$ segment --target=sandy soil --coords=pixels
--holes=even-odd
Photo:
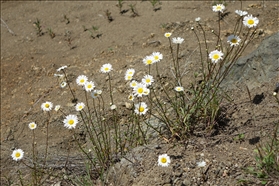
[[[212,1],[190,1],[182,2],[162,1],[162,4],[157,6],[158,10],[154,12],[150,1],[125,1],[123,9],[129,11],[123,14],[119,13],[116,1],[94,2],[21,2],[1,1],[1,18],[7,25],[11,32],[1,23],[1,185],[8,185],[7,180],[3,176],[16,180],[17,170],[25,168],[12,160],[10,155],[15,147],[24,149],[26,157],[31,156],[31,134],[27,124],[31,121],[39,123],[36,140],[39,151],[44,149],[45,139],[38,137],[46,135],[45,114],[39,109],[42,102],[51,101],[55,104],[71,106],[71,94],[66,89],[61,89],[55,77],[56,69],[63,65],[67,65],[70,80],[74,82],[77,76],[83,74],[93,79],[97,87],[106,93],[108,82],[103,80],[107,77],[99,72],[100,67],[105,63],[111,63],[114,70],[112,76],[116,105],[123,105],[129,93],[123,77],[127,68],[136,68],[137,76],[141,77],[146,69],[142,62],[143,57],[157,51],[163,53],[164,59],[160,65],[161,73],[170,76],[168,60],[170,56],[168,41],[164,36],[164,32],[173,32],[173,36],[183,37],[185,41],[181,48],[182,60],[188,61],[189,81],[193,80],[193,71],[198,68],[196,64],[199,58],[196,52],[198,45],[190,28],[195,25],[195,18],[200,17],[207,30],[217,29],[217,16],[211,11]],[[110,182],[115,185],[183,185],[220,185],[236,185],[239,179],[247,177],[241,169],[255,163],[253,152],[257,143],[251,143],[251,138],[258,137],[263,140],[272,133],[274,123],[279,120],[272,92],[278,78],[265,83],[251,91],[253,96],[264,93],[264,99],[259,105],[251,104],[246,90],[234,90],[230,93],[234,99],[234,105],[227,105],[229,121],[227,126],[223,126],[217,134],[213,136],[192,137],[186,144],[179,143],[175,144],[169,143],[159,137],[150,142],[150,145],[140,150],[142,158],[135,177],[124,171],[111,178]],[[259,18],[260,22],[258,26],[262,33],[258,34],[244,54],[245,55],[256,49],[264,38],[278,31],[278,1],[247,1],[242,3],[242,9]],[[50,157],[59,163],[58,158],[67,156],[67,145],[71,135],[62,125],[63,116],[58,114],[53,117],[50,129]],[[227,15],[221,23],[224,38],[233,30],[231,23],[236,17],[235,10],[241,8],[239,1],[227,1]],[[208,180],[201,180],[198,168],[191,168],[194,163],[201,159],[206,159],[211,165],[208,169]],[[157,156],[164,153],[171,155],[172,163],[170,167],[163,169],[157,166]],[[42,35],[38,37],[34,24],[38,18],[41,22],[42,28]],[[64,185],[70,184],[64,180],[49,179],[46,185],[57,183]],[[133,16],[129,6],[134,3],[139,16]],[[241,142],[234,140],[234,136],[245,133],[245,139]],[[109,21],[106,16],[107,9],[111,12],[113,21]],[[52,38],[47,31],[50,27],[56,37]],[[215,39],[209,33],[208,37],[209,43]],[[82,91],[75,89],[77,95],[83,95]],[[72,156],[76,155],[79,151],[72,151]],[[95,32],[91,26],[99,28]],[[255,124],[251,121],[255,117]],[[140,151],[133,151],[134,155]],[[253,184],[258,184],[257,179]]]

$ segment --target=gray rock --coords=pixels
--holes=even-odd
[[[269,81],[274,78],[279,77],[279,32],[272,35],[263,40],[259,47],[247,56],[240,58],[232,68],[230,73],[228,75],[223,81],[222,85],[229,88],[233,88],[236,84],[243,85],[247,85],[249,89],[260,86],[264,83]]]

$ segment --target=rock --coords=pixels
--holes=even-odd
[[[271,79],[278,77],[279,61],[278,62],[279,56],[279,32],[272,35],[263,40],[263,41],[257,49],[247,56],[239,59],[232,68],[231,71],[222,83],[222,86],[229,88],[234,88],[236,84],[243,85],[247,85],[249,89],[260,86],[265,82],[270,82]]]

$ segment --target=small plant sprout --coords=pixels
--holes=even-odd
[[[48,111],[52,110],[53,104],[52,103],[47,101],[48,102],[43,103],[41,106],[42,110],[44,111]]]
[[[13,160],[17,161],[22,159],[24,155],[24,151],[21,149],[18,149],[14,150],[11,156],[12,156]]]
[[[147,105],[145,102],[141,102],[137,104],[135,104],[135,110],[134,110],[136,114],[143,115],[145,115],[148,110]]]
[[[155,12],[161,9],[161,7],[157,7],[156,9],[156,5],[161,5],[161,2],[158,0],[150,0],[151,5],[152,3],[153,11],[155,11]]]
[[[112,65],[108,63],[109,64],[105,64],[101,67],[100,71],[103,73],[109,73],[112,69],[113,71]]]
[[[221,51],[215,50],[209,53],[209,57],[213,63],[217,63],[220,59],[221,60],[223,55],[224,55]]]
[[[249,28],[256,27],[259,22],[259,21],[257,17],[253,17],[252,15],[247,15],[249,16],[245,16],[243,19],[243,22],[244,26],[248,27]]]
[[[111,12],[107,9],[105,12],[105,14],[107,18],[108,21],[111,22],[114,20],[111,15]]]
[[[168,167],[171,162],[170,157],[166,154],[161,154],[163,155],[159,155],[158,160],[158,166],[167,167]]]
[[[76,82],[78,85],[82,86],[86,85],[85,84],[88,80],[88,79],[85,75],[81,75],[77,77]]]
[[[31,130],[32,130],[36,129],[37,125],[35,122],[30,122],[32,123],[28,123],[30,124],[28,125]]]
[[[70,22],[69,18],[64,14],[63,19],[64,17],[64,20],[66,23],[67,24],[71,23]]]
[[[234,35],[230,35],[227,39],[227,41],[231,46],[235,46],[239,45],[239,44],[241,40],[238,36]]]
[[[43,35],[41,23],[39,19],[37,18],[35,22],[34,23],[35,29],[36,27],[37,36],[42,36]]]
[[[82,102],[78,103],[77,103],[75,107],[76,111],[81,111],[85,106],[86,105]]]
[[[219,12],[223,13],[224,9],[225,11],[225,6],[222,4],[216,4],[218,5],[214,5],[212,8],[213,11],[215,12]]]
[[[119,9],[120,14],[123,14],[122,11],[123,13],[122,8],[124,3],[123,0],[118,0],[118,4],[116,5],[120,8]]]
[[[129,6],[132,13],[131,17],[135,17],[139,16],[139,15],[135,7],[136,5],[137,4],[132,5],[134,4],[130,4]]]
[[[66,117],[63,122],[64,122],[64,126],[69,129],[71,129],[75,128],[78,122],[78,117],[75,115],[70,115],[66,116]]]
[[[56,36],[54,32],[53,32],[51,28],[48,28],[47,30],[49,35],[51,38],[52,39]]]

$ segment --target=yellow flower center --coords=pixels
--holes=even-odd
[[[170,33],[166,33],[165,36],[166,37],[170,37],[172,35]]]
[[[132,76],[127,76],[127,79],[130,80],[132,79]]]
[[[16,158],[19,158],[21,155],[18,151],[15,155]]]
[[[254,20],[250,19],[246,22],[250,25],[253,25],[254,24]]]
[[[45,104],[45,107],[48,108],[51,106],[49,104]]]
[[[136,85],[135,81],[133,84],[132,82],[132,86],[135,87]]]
[[[167,160],[164,156],[162,159],[161,157],[161,162],[164,163],[168,162],[167,161]]]
[[[213,57],[213,59],[217,60],[218,58],[219,60],[219,55],[218,54],[214,54]]]
[[[31,124],[31,128],[34,128],[36,126],[33,124]]]
[[[92,89],[92,85],[90,84],[86,87],[90,89],[91,87]]]
[[[105,71],[109,71],[109,68],[107,67],[104,68]]]
[[[232,40],[231,38],[231,43],[237,43],[237,39],[233,38]]]
[[[79,108],[80,109],[84,108],[80,105]]]
[[[143,93],[144,89],[143,91],[143,88],[138,88],[138,92],[137,90],[138,93]]]
[[[152,60],[147,60],[147,64],[152,64]]]
[[[145,109],[144,107],[139,107],[139,112],[143,112]]]
[[[86,80],[82,79],[81,78],[80,83],[84,83],[84,81]]]
[[[130,100],[134,99],[133,98],[133,96],[131,95],[127,98]]]
[[[157,60],[159,59],[159,56],[154,56],[154,59]]]
[[[150,83],[152,81],[150,79],[146,79],[146,83]]]
[[[71,118],[68,122],[69,125],[73,125],[74,124],[74,120],[72,119]]]

